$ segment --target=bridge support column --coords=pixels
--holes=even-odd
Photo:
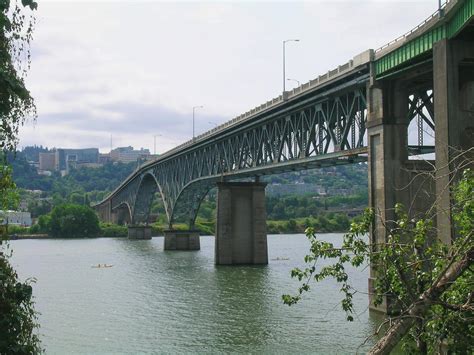
[[[409,121],[408,108],[408,100],[410,92],[410,77],[379,83],[372,82],[367,94],[368,108],[368,137],[369,205],[375,212],[374,222],[370,234],[370,243],[376,246],[381,243],[385,243],[396,218],[394,206],[398,203],[403,204],[408,214],[411,218],[423,215],[432,207],[435,201],[435,183],[432,176],[434,164],[424,161],[408,160],[408,127]],[[391,313],[395,306],[390,300],[385,299],[382,305],[374,307],[372,293],[377,275],[377,270],[371,267],[369,282],[369,304],[371,309],[386,313]]]
[[[433,73],[434,95],[435,127],[436,177],[436,190],[438,198],[437,209],[437,219],[438,237],[447,244],[451,243],[454,231],[451,213],[451,202],[452,198],[450,186],[458,178],[452,174],[460,164],[468,158],[471,160],[471,169],[474,154],[460,158],[456,158],[461,151],[466,151],[474,146],[474,46],[473,42],[443,39],[433,45]]]
[[[190,230],[186,231],[170,230],[164,230],[164,250],[200,250],[200,237],[198,231]]]
[[[387,241],[387,224],[395,219],[394,207],[396,203],[403,203],[406,207],[410,201],[406,188],[407,178],[404,165],[408,158],[407,140],[408,122],[407,116],[408,106],[408,94],[392,82],[382,86],[376,85],[371,86],[368,91],[368,139],[369,155],[368,159],[369,185],[369,206],[375,211],[375,219],[370,235],[370,242],[375,245]],[[369,280],[369,304],[371,309],[382,312],[390,312],[390,306],[386,299],[382,305],[377,307],[373,306],[372,292],[378,271],[371,268]]]
[[[152,232],[151,227],[147,226],[135,226],[131,225],[133,226],[128,226],[128,238],[134,240],[141,240],[148,239],[148,240],[152,238]]]
[[[260,183],[234,182],[236,183],[218,183],[216,234],[215,249],[215,263],[219,265],[246,264],[268,264],[268,259],[266,225],[265,190],[266,184]]]

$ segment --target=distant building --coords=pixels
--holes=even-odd
[[[74,167],[78,166],[82,164],[91,163],[97,164],[99,161],[99,152],[98,148],[74,149],[60,149],[62,148],[56,150],[55,155],[55,170],[59,170],[63,174],[68,174],[70,167]]]
[[[1,211],[0,209],[0,224],[4,225],[9,224],[7,225],[12,225],[23,226],[28,227],[32,225],[32,221],[30,212],[10,211]]]
[[[110,157],[111,161],[121,162],[126,163],[135,162],[141,159],[147,160],[150,155],[149,149],[145,149],[141,148],[140,150],[135,150],[130,146],[126,147],[120,147],[113,149],[110,153]]]
[[[46,171],[54,171],[56,165],[55,161],[56,155],[54,152],[40,152],[39,155],[39,170]]]
[[[99,164],[105,164],[111,161],[110,153],[100,153],[99,156]]]

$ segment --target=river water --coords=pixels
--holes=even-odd
[[[256,267],[246,266],[214,266],[214,237],[201,237],[201,250],[192,252],[164,251],[162,237],[146,241],[133,241],[125,239],[61,239],[12,241],[13,262],[21,278],[35,277],[34,296],[41,326],[40,332],[43,345],[49,354],[126,354],[149,353],[218,353],[341,354],[363,352],[367,347],[359,347],[374,330],[376,320],[369,317],[367,295],[361,293],[354,296],[358,316],[354,322],[347,323],[338,303],[341,298],[337,283],[326,281],[314,287],[299,304],[289,307],[281,303],[281,294],[295,292],[299,282],[290,278],[290,270],[296,266],[303,266],[302,260],[310,245],[305,235],[272,235],[268,237],[269,265]],[[367,269],[350,271],[355,289],[366,291],[368,273]],[[342,234],[324,234],[322,238],[340,243]],[[111,268],[91,268],[99,263],[114,264]]]

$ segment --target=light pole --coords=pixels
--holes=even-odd
[[[293,81],[297,83],[298,87],[302,85],[301,84],[299,80],[288,78],[287,81]]]
[[[207,123],[214,125],[216,128],[218,125],[218,124],[214,122],[210,122],[210,121]]]
[[[194,106],[193,109],[193,141],[195,138],[195,110],[198,108],[202,108],[205,106]]]
[[[287,42],[299,42],[299,39],[289,39],[283,41],[283,95],[285,92],[286,77],[285,72],[285,46]]]
[[[161,136],[162,136],[161,134],[157,134],[153,136],[154,138],[154,155],[156,155],[156,137]]]

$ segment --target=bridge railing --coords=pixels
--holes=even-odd
[[[445,2],[440,5],[442,6],[422,22],[418,25],[409,31],[393,40],[380,47],[375,50],[375,53],[378,53],[388,48],[405,40],[435,18],[440,16],[446,8],[448,4],[453,2],[457,0],[446,0]]]
[[[160,160],[170,156],[179,151],[189,146],[226,129],[236,124],[244,121],[250,119],[255,116],[289,100],[316,88],[326,84],[339,77],[349,72],[355,68],[369,63],[373,55],[373,50],[370,49],[356,56],[344,64],[339,66],[316,78],[305,83],[294,89],[276,97],[258,106],[253,108],[246,112],[210,130],[197,136],[193,139],[185,142],[166,152],[160,155],[157,160]]]

